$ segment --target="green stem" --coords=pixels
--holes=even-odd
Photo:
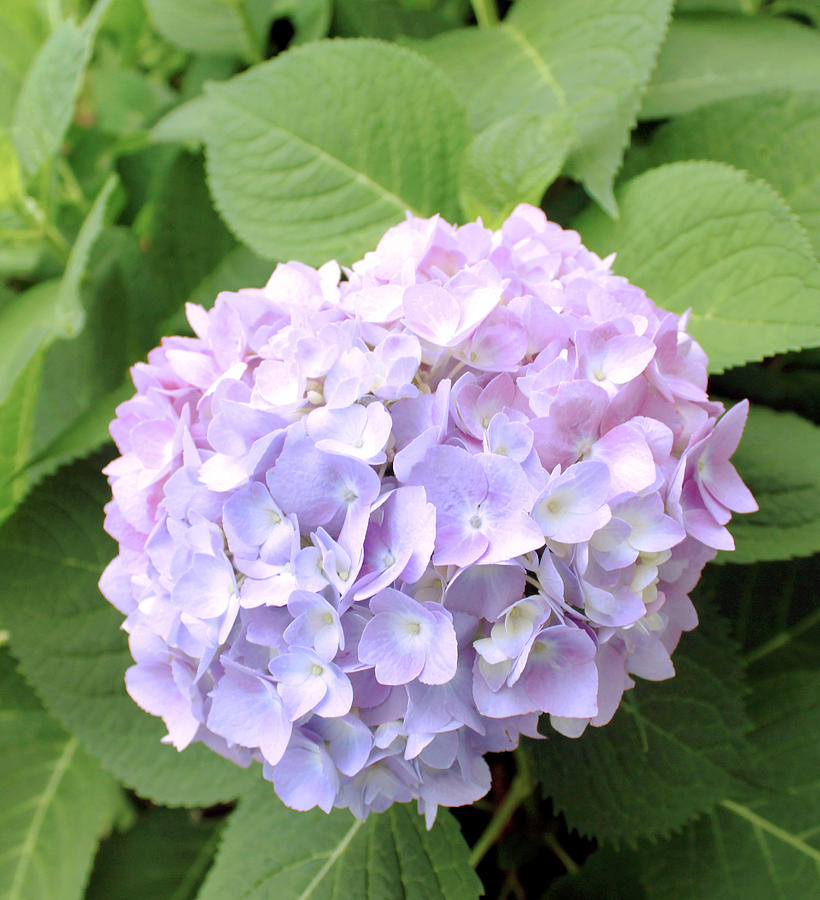
[[[502,833],[521,803],[529,797],[533,789],[533,780],[528,760],[524,752],[517,752],[516,756],[518,770],[506,795],[496,810],[487,826],[472,849],[469,858],[470,865],[475,869],[486,854]]]
[[[498,24],[499,20],[498,13],[495,5],[494,0],[471,0],[471,2],[478,25],[483,28],[492,27]]]
[[[236,8],[240,19],[248,50],[247,55],[247,61],[251,66],[263,61],[263,53],[260,43],[260,39],[255,28],[247,6],[246,0],[241,0]]]
[[[789,629],[784,630],[768,641],[746,654],[744,661],[748,664],[756,662],[770,653],[786,645],[797,637],[820,623],[820,610],[816,610],[797,623]]]
[[[555,836],[553,833],[546,833],[544,839],[546,844],[564,866],[567,873],[571,875],[577,874],[580,870],[580,866],[573,860]]]

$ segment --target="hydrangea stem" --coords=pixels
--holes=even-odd
[[[496,810],[487,826],[472,849],[469,859],[471,866],[476,867],[503,832],[507,825],[518,808],[530,795],[533,789],[533,779],[528,757],[520,748],[515,754],[518,769],[508,791],[503,800]]]
[[[474,13],[479,26],[482,27],[491,27],[498,24],[499,19],[497,10],[495,6],[494,0],[471,0]]]

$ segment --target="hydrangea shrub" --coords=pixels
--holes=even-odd
[[[0,13],[0,365],[0,895],[11,900],[207,900],[342,896],[347,900],[610,897],[644,900],[815,896],[820,852],[817,773],[820,540],[820,179],[820,18],[815,0],[43,0],[2,0]]]
[[[111,431],[123,456],[106,466],[113,492],[105,524],[121,550],[102,576],[101,591],[123,613],[135,664],[126,674],[127,691],[144,710],[162,717],[177,750],[197,740],[243,765],[257,759],[280,797],[294,809],[346,807],[359,817],[414,799],[431,825],[438,807],[473,803],[490,789],[490,774],[482,754],[515,748],[521,734],[538,737],[538,717],[546,713],[554,729],[573,738],[610,720],[635,676],[659,681],[675,674],[670,654],[698,617],[688,597],[708,559],[734,545],[726,526],[733,511],[750,512],[758,507],[729,460],[740,440],[749,404],[725,408],[706,396],[706,357],[681,318],[662,309],[536,207],[520,205],[498,230],[410,216],[343,273],[334,260],[317,269],[295,262],[278,265],[264,288],[220,293],[211,312],[190,303],[186,313],[196,336],[169,338],[131,371],[138,393],[119,407]]]

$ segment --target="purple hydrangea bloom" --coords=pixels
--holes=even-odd
[[[520,205],[499,230],[409,217],[342,276],[335,261],[316,270],[296,262],[279,265],[264,288],[221,293],[212,310],[187,306],[195,338],[171,337],[132,370],[137,395],[119,407],[110,431],[123,454],[106,468],[113,494],[105,523],[121,549],[100,580],[101,591],[124,616],[135,665],[126,672],[127,691],[147,712],[162,717],[177,750],[199,740],[244,766],[255,759],[279,796],[294,809],[345,807],[360,817],[414,799],[430,825],[439,806],[471,803],[489,789],[484,753],[515,748],[520,735],[537,736],[538,719],[569,737],[608,723],[635,677],[660,680],[674,675],[672,655],[681,633],[698,623],[688,595],[717,549],[731,549],[730,513],[754,511],[756,503],[729,461],[742,435],[748,403],[725,409],[706,395],[706,359],[681,318],[665,312],[536,208]]]

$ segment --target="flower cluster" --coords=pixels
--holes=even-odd
[[[194,337],[171,337],[132,370],[137,394],[119,407],[111,432],[122,454],[106,468],[114,492],[105,524],[121,548],[101,579],[102,593],[123,613],[135,664],[126,674],[127,691],[142,708],[166,721],[169,742],[180,749],[197,740],[244,766],[257,759],[282,800],[295,809],[346,807],[359,817],[414,798],[430,823],[439,807],[471,803],[490,788],[484,752],[513,749],[522,734],[536,737],[540,714],[568,737],[608,722],[635,676],[661,680],[675,674],[669,653],[698,619],[687,595],[717,549],[730,549],[729,511],[751,512],[757,505],[728,460],[742,435],[747,404],[726,411],[706,396],[705,354],[685,330],[686,319],[664,311],[535,207],[519,206],[499,230],[409,217],[342,276],[335,261],[316,269],[294,262],[278,266],[264,288],[220,294],[212,310],[187,306]]]

